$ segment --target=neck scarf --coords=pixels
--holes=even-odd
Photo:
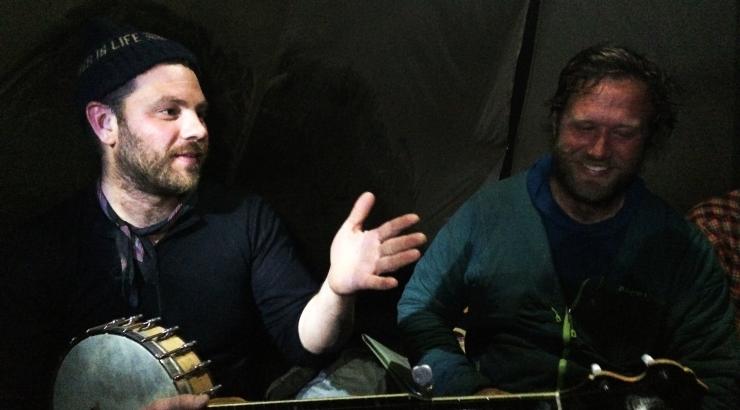
[[[149,237],[153,235],[166,233],[191,207],[187,198],[177,206],[167,218],[154,224],[141,228],[135,227],[118,216],[103,193],[101,183],[98,183],[97,195],[101,208],[108,219],[117,226],[116,235],[116,244],[121,264],[121,293],[131,309],[137,309],[141,306],[143,286],[148,283],[156,287],[158,283],[158,272],[155,245]]]

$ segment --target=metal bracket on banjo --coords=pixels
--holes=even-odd
[[[148,320],[144,322],[142,322],[142,326],[139,330],[147,330],[155,326],[159,323],[161,319],[160,317],[156,317]]]
[[[222,387],[222,385],[221,384],[217,384],[208,390],[204,392],[203,393],[203,394],[207,394],[208,396],[213,397],[217,391],[221,389]]]
[[[142,343],[152,341],[160,341],[172,337],[179,329],[178,325],[173,327],[165,329],[162,332],[145,337],[141,341]]]
[[[174,380],[180,380],[204,373],[207,369],[208,366],[212,363],[210,359],[205,361],[197,364],[193,368],[186,372],[180,373],[176,375],[172,375]]]
[[[142,315],[131,316],[131,317],[115,319],[101,326],[96,327],[88,329],[86,333],[92,333],[99,330],[108,330],[114,328],[130,326],[137,323],[141,319]]]
[[[155,353],[156,358],[161,360],[162,359],[187,353],[193,350],[193,347],[198,343],[195,341],[190,341],[178,348],[168,352],[159,352]]]

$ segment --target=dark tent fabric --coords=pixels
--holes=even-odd
[[[96,152],[70,104],[79,51],[69,34],[76,16],[112,5],[138,15],[153,11],[156,18],[146,20],[150,29],[181,40],[196,50],[209,73],[204,85],[213,108],[209,121],[214,147],[208,176],[251,188],[265,196],[285,219],[300,245],[310,266],[320,278],[327,269],[329,242],[359,193],[368,189],[378,195],[369,226],[403,212],[418,212],[423,218],[420,228],[432,237],[460,204],[486,180],[498,178],[508,165],[504,161],[510,136],[511,171],[523,170],[550,147],[545,102],[554,89],[559,69],[577,51],[602,40],[624,44],[650,56],[674,73],[684,89],[678,128],[665,152],[648,162],[645,174],[649,184],[682,212],[703,198],[740,186],[737,128],[737,3],[731,0],[678,2],[668,0],[595,2],[591,1],[314,1],[218,1],[100,2],[63,1],[40,7],[34,2],[0,2],[0,39],[4,53],[0,63],[1,129],[0,234],[58,202],[96,177]],[[392,328],[399,291],[364,295],[360,308],[362,331],[388,333],[383,341],[393,340]],[[403,284],[411,271],[398,273]]]

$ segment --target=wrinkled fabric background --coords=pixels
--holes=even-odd
[[[267,198],[288,223],[310,267],[322,278],[327,268],[329,243],[359,193],[370,189],[379,197],[369,225],[403,212],[415,211],[424,218],[419,227],[432,237],[452,212],[485,181],[525,169],[550,146],[546,101],[554,91],[559,70],[575,52],[600,41],[613,41],[644,53],[669,70],[682,86],[678,127],[665,150],[647,163],[644,174],[649,186],[682,212],[702,199],[740,186],[738,119],[738,3],[730,0],[676,2],[671,0],[594,2],[589,0],[508,1],[334,1],[182,0],[154,2],[157,19],[149,20],[149,29],[184,41],[199,54],[207,72],[204,87],[213,107],[208,120],[213,148],[206,177],[254,189]],[[97,154],[70,104],[79,52],[68,30],[90,5],[80,0],[26,2],[7,0],[0,2],[0,154],[0,235],[67,197],[96,178]],[[359,307],[362,331],[394,339],[387,325],[395,322],[395,303],[401,290],[363,295]],[[152,7],[147,3],[133,2],[142,13]],[[411,269],[398,273],[403,284]],[[511,163],[503,164],[508,146]]]

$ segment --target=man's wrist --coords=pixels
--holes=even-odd
[[[325,280],[319,291],[319,298],[325,301],[325,303],[332,307],[339,320],[346,320],[347,316],[352,317],[354,308],[355,296],[354,294],[340,294],[334,290],[328,280]]]

